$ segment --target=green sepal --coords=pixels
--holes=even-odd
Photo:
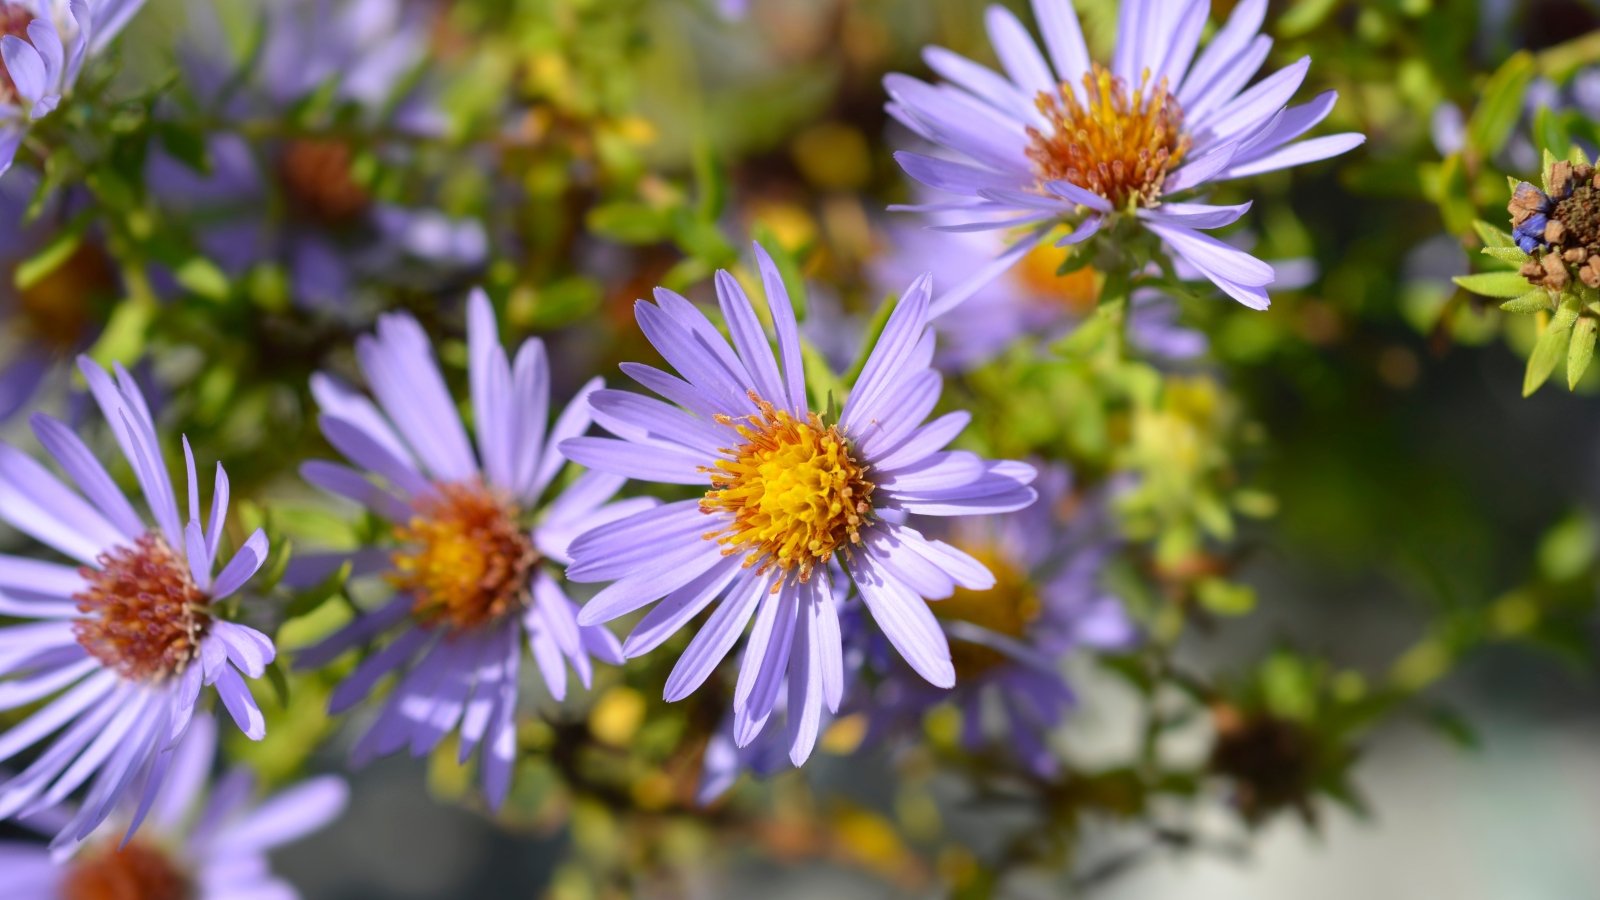
[[[1485,255],[1498,260],[1520,266],[1531,258],[1518,247],[1485,246],[1480,252]]]

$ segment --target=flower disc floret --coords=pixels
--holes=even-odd
[[[526,532],[518,526],[515,507],[476,480],[439,485],[434,493],[416,500],[413,518],[395,528],[395,537],[404,546],[392,554],[393,581],[413,595],[413,614],[420,620],[460,630],[479,626],[522,608],[527,598],[529,575],[540,558]]]
[[[1026,152],[1035,165],[1040,182],[1066,181],[1102,196],[1118,208],[1154,206],[1159,202],[1167,175],[1183,160],[1192,142],[1184,131],[1182,109],[1164,77],[1152,87],[1149,69],[1144,69],[1138,87],[1131,90],[1128,83],[1096,63],[1082,78],[1086,105],[1070,85],[1063,83],[1056,92],[1038,92],[1036,106],[1052,126],[1048,133],[1031,126],[1026,130],[1031,142]]]
[[[99,570],[87,566],[80,570],[87,587],[74,597],[78,610],[86,615],[72,626],[79,643],[96,659],[129,679],[161,680],[181,673],[194,659],[210,621],[207,595],[195,584],[188,565],[158,535],[146,533],[130,546],[115,547],[98,556]]]
[[[828,562],[835,551],[861,544],[860,532],[870,516],[873,487],[837,425],[826,425],[815,411],[800,419],[751,393],[760,413],[737,420],[724,414],[716,420],[734,428],[745,441],[740,447],[722,450],[727,457],[701,469],[709,474],[712,486],[700,503],[701,512],[731,514],[730,526],[704,535],[724,545],[724,555],[747,553],[745,567],[756,566],[761,574],[775,567],[797,572],[801,581],[807,581],[815,567]]]

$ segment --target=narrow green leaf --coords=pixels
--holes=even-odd
[[[1472,274],[1452,278],[1455,284],[1473,293],[1488,297],[1503,298],[1514,298],[1524,296],[1528,291],[1530,286],[1528,281],[1517,272],[1504,271]]]
[[[214,301],[220,301],[227,298],[229,291],[229,282],[225,273],[211,261],[201,256],[194,256],[179,265],[174,272],[174,276],[180,285],[197,296]]]
[[[1482,254],[1489,256],[1498,260],[1520,266],[1530,258],[1527,254],[1515,246],[1509,247],[1487,246],[1481,249]]]
[[[1513,55],[1492,75],[1483,90],[1480,101],[1469,120],[1467,129],[1469,142],[1483,157],[1491,157],[1500,152],[1514,129],[1522,113],[1525,94],[1535,74],[1534,59],[1530,53],[1524,51]]]
[[[1572,320],[1561,315],[1567,310],[1563,308],[1557,314],[1538,340],[1528,361],[1522,392],[1524,397],[1530,396],[1547,380],[1565,354],[1571,336]]]
[[[1567,378],[1569,390],[1574,389],[1591,361],[1594,353],[1597,332],[1596,327],[1600,320],[1588,316],[1579,318],[1573,327],[1567,358]]]
[[[1532,314],[1549,311],[1551,307],[1551,299],[1549,294],[1544,288],[1536,288],[1521,296],[1504,302],[1500,305],[1500,309],[1507,312],[1521,314]]]
[[[590,210],[586,218],[588,229],[598,236],[623,244],[647,244],[662,241],[668,236],[670,224],[667,216],[645,204],[628,202],[616,202],[595,207]]]
[[[1472,223],[1474,229],[1486,247],[1499,248],[1515,246],[1515,242],[1510,234],[1483,220],[1476,220]]]
[[[285,620],[293,619],[310,613],[341,592],[351,573],[352,564],[347,560],[336,570],[315,586],[295,596],[284,610]]]
[[[1561,114],[1547,106],[1540,106],[1536,114],[1533,132],[1537,143],[1549,152],[1548,148],[1565,148],[1571,144],[1570,135]]]
[[[14,274],[14,284],[20,290],[27,290],[35,285],[69,259],[80,244],[88,219],[83,220],[57,234],[38,252],[18,265]]]
[[[266,676],[273,689],[281,708],[288,709],[290,698],[290,687],[286,676],[279,662],[275,660],[266,667]]]

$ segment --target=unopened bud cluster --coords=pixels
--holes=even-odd
[[[1589,288],[1600,288],[1600,178],[1591,164],[1562,161],[1551,164],[1546,177],[1547,192],[1527,182],[1518,183],[1508,207],[1513,227],[1513,237],[1521,250],[1533,257],[1522,265],[1520,272],[1531,283],[1556,291],[1564,291],[1575,277]]]

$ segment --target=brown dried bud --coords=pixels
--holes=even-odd
[[[1544,284],[1551,289],[1558,291],[1564,290],[1570,283],[1570,276],[1563,260],[1554,254],[1546,254],[1541,260],[1541,264],[1544,271]]]
[[[1547,223],[1543,233],[1545,242],[1551,245],[1559,245],[1562,241],[1566,232],[1566,228],[1564,224],[1557,220],[1551,219]]]
[[[1544,270],[1538,261],[1530,259],[1522,264],[1519,273],[1526,279],[1532,283],[1537,284],[1543,282]]]
[[[1570,248],[1562,252],[1561,256],[1565,262],[1572,264],[1578,264],[1583,262],[1588,254],[1583,248]]]
[[[1540,212],[1547,201],[1546,197],[1531,185],[1523,184],[1514,192],[1508,204],[1508,211],[1511,215],[1511,221],[1514,226],[1519,226],[1534,214]]]
[[[1549,184],[1549,196],[1558,199],[1566,197],[1571,191],[1574,174],[1571,163],[1564,161],[1554,163],[1550,171]]]

